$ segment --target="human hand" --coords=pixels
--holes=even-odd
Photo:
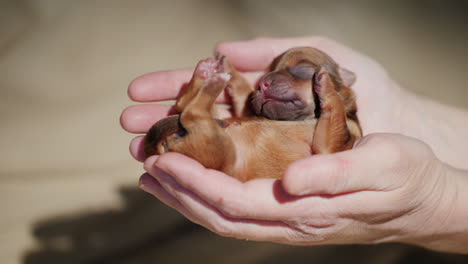
[[[145,173],[140,180],[142,188],[178,210],[192,220],[220,234],[234,237],[294,244],[369,243],[387,241],[400,241],[423,245],[419,241],[431,232],[442,234],[446,226],[439,222],[440,232],[427,227],[426,232],[416,231],[423,215],[413,213],[423,211],[428,213],[432,198],[426,197],[431,187],[439,188],[432,197],[443,196],[441,204],[446,204],[452,195],[441,195],[442,192],[451,194],[451,189],[456,189],[452,183],[443,186],[436,184],[439,173],[424,178],[422,172],[412,174],[408,164],[399,162],[418,156],[413,153],[399,152],[405,150],[405,144],[411,142],[422,154],[442,172],[450,169],[435,158],[424,144],[416,140],[394,135],[372,135],[365,138],[351,151],[329,155],[317,155],[293,164],[287,172],[283,181],[265,180],[256,180],[243,184],[219,172],[205,169],[196,162],[176,153],[169,153],[161,156],[155,164],[155,156],[145,161],[145,168],[154,178]],[[217,50],[228,56],[235,67],[248,73],[248,77],[253,83],[272,59],[287,49],[296,46],[313,46],[326,52],[342,66],[356,73],[357,81],[353,87],[357,97],[358,113],[364,133],[386,132],[401,133],[418,137],[420,130],[412,123],[422,116],[416,116],[417,111],[407,111],[411,106],[410,96],[390,79],[382,68],[370,59],[334,42],[320,38],[301,38],[280,40],[263,39],[245,42],[223,43],[217,46]],[[136,79],[130,86],[129,93],[132,100],[146,102],[173,99],[184,82],[189,81],[191,70],[151,73]],[[169,107],[158,105],[138,105],[126,109],[122,115],[122,126],[130,132],[143,133],[157,120],[167,115]],[[138,160],[143,160],[141,149],[142,136],[131,141],[131,154]],[[440,219],[444,206],[434,206],[434,219]],[[403,199],[405,207],[400,208],[397,195],[402,193],[408,196]],[[364,187],[349,191],[343,183],[356,182],[350,188]],[[340,157],[351,158],[345,167]],[[346,209],[347,205],[351,209],[359,209],[355,215]],[[366,211],[367,203],[379,200]],[[422,186],[423,190],[411,192],[417,186]],[[424,244],[428,247],[444,250],[440,247]],[[305,196],[294,196],[302,192],[309,193]],[[353,219],[360,211],[362,217]],[[321,159],[332,160],[322,164]],[[420,183],[424,179],[432,184]],[[328,180],[321,183],[316,178]],[[371,184],[376,190],[364,185]],[[394,159],[385,159],[386,154]],[[457,223],[451,226],[461,228]],[[168,89],[158,90],[158,86]],[[423,204],[421,197],[427,198]],[[419,165],[426,163],[421,159]],[[304,186],[300,191],[297,186]],[[395,160],[395,155],[401,158]]]
[[[158,158],[154,156],[145,161],[145,169],[149,172],[140,178],[141,187],[194,222],[202,225],[220,235],[251,240],[270,241],[288,244],[303,245],[397,242],[411,243],[433,249],[461,253],[466,252],[466,233],[464,239],[454,240],[452,234],[466,232],[466,208],[458,186],[467,186],[466,178],[438,160],[427,145],[415,139],[394,134],[373,134],[360,140],[353,150],[327,155],[315,155],[292,164],[282,180],[260,179],[242,183],[217,171],[204,168],[195,161],[177,153],[168,153]]]

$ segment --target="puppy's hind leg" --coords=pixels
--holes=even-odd
[[[195,70],[193,79],[198,80],[193,83],[193,92],[191,100],[185,106],[182,110],[179,121],[183,131],[179,136],[181,137],[174,142],[171,147],[174,151],[184,154],[197,160],[206,167],[222,171],[232,175],[232,170],[235,159],[235,152],[234,145],[231,138],[227,135],[221,126],[223,122],[213,119],[212,110],[215,100],[228,83],[230,75],[224,72],[221,60],[215,61],[210,58],[199,63]]]
[[[174,109],[179,114],[183,112],[186,107],[190,104],[192,100],[198,93],[200,88],[204,86],[209,82],[211,75],[215,74],[221,68],[218,61],[212,58],[207,58],[207,59],[199,61],[195,69],[191,79],[188,84],[185,88],[183,92],[177,97]]]

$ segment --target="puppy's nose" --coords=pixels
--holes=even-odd
[[[272,80],[270,79],[264,79],[259,82],[259,90],[265,91],[266,90],[271,86],[272,82]]]

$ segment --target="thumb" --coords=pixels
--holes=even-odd
[[[387,172],[401,172],[394,169],[400,166],[403,159],[401,156],[404,151],[401,151],[401,143],[397,135],[385,134],[373,134],[365,137],[356,143],[355,148],[347,151],[331,154],[321,154],[315,155],[309,158],[303,159],[291,164],[285,173],[283,180],[283,186],[287,192],[293,195],[324,194],[333,195],[361,191],[365,190],[370,191],[392,190],[401,186],[400,177],[395,177]]]

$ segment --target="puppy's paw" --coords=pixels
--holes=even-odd
[[[215,75],[217,71],[218,64],[217,61],[212,58],[207,58],[207,59],[199,61],[195,69],[195,75],[202,78],[203,79],[207,79]]]
[[[200,61],[196,67],[195,71],[195,75],[203,80],[201,84],[201,89],[211,94],[217,94],[226,87],[228,83],[231,78],[230,74],[225,72],[225,66],[226,60],[224,56],[220,56],[215,59],[210,58]]]
[[[197,65],[195,71],[195,75],[201,78],[207,80],[214,79],[229,80],[230,74],[224,70],[228,67],[227,59],[221,55],[217,55],[216,59],[210,58],[205,59],[200,61]]]

